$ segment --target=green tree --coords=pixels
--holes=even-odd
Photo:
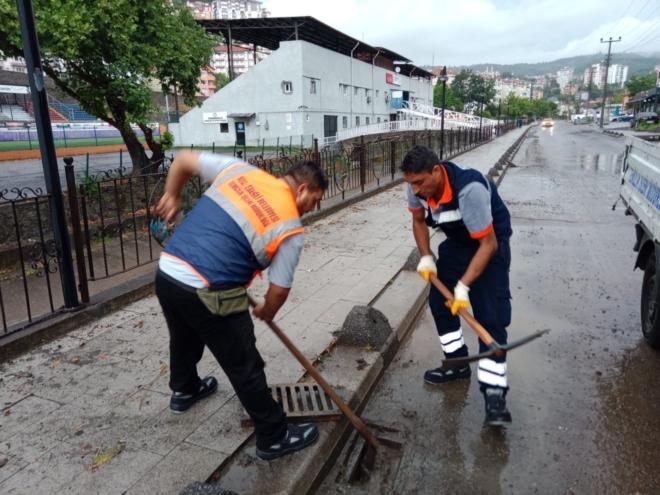
[[[230,82],[229,78],[226,74],[222,73],[218,72],[220,73],[215,73],[215,83],[216,91],[218,91],[225,86]]]
[[[626,82],[625,86],[630,96],[633,96],[642,91],[648,90],[654,88],[656,83],[656,76],[654,72],[648,72],[650,73],[639,75],[634,76]]]
[[[469,81],[472,74],[473,74],[471,70],[465,69],[459,72],[455,77],[451,85],[451,89],[454,95],[461,101],[465,103],[472,100],[469,100],[470,92],[470,88]]]
[[[208,35],[195,22],[190,12],[183,3],[166,0],[110,0],[96,1],[74,0],[34,0],[34,8],[44,71],[59,88],[79,102],[84,110],[105,121],[119,130],[131,157],[134,173],[139,173],[148,161],[146,153],[131,125],[136,124],[144,133],[146,142],[152,153],[152,163],[160,160],[165,155],[160,140],[154,139],[153,130],[148,125],[149,117],[155,109],[150,86],[154,80],[161,84],[163,92],[171,92],[175,87],[188,106],[196,105],[195,94],[200,68],[208,63],[218,40]],[[0,50],[7,56],[22,56],[23,52],[15,0],[0,0]]]
[[[486,79],[474,73],[470,70],[464,69],[457,75],[452,83],[451,88],[453,92],[462,102],[466,103],[483,101],[486,103],[490,102],[495,96],[494,81],[490,79]]]
[[[459,98],[455,94],[450,85],[446,85],[445,92],[445,107],[448,109],[461,112],[463,111],[464,102]],[[440,108],[442,107],[442,83],[440,82],[435,85],[434,90],[434,106]]]

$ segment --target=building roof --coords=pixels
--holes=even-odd
[[[221,34],[227,41],[230,37],[232,41],[253,44],[273,50],[278,49],[281,41],[302,40],[345,55],[350,56],[371,62],[376,55],[400,64],[402,75],[408,75],[413,71],[416,76],[433,77],[430,72],[412,65],[409,59],[397,53],[385,48],[372,46],[335,29],[310,16],[302,17],[276,17],[233,19],[200,19],[195,21],[210,33]]]

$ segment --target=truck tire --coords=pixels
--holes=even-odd
[[[641,316],[642,330],[647,343],[654,348],[660,348],[660,304],[658,300],[658,279],[656,275],[656,265],[655,254],[653,253],[649,257],[645,268],[642,286],[641,305]]]

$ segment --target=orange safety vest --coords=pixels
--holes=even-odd
[[[216,203],[230,215],[244,233],[262,269],[268,267],[280,244],[286,238],[304,231],[294,197],[287,183],[254,166],[242,162],[230,166],[221,173],[204,194]]]

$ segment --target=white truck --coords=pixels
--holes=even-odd
[[[633,215],[636,221],[636,241],[634,249],[638,254],[635,267],[644,271],[641,298],[641,315],[642,331],[647,342],[654,348],[660,348],[660,143],[656,144],[629,135],[626,139],[626,148],[623,165],[620,196],[626,207],[626,214]]]

